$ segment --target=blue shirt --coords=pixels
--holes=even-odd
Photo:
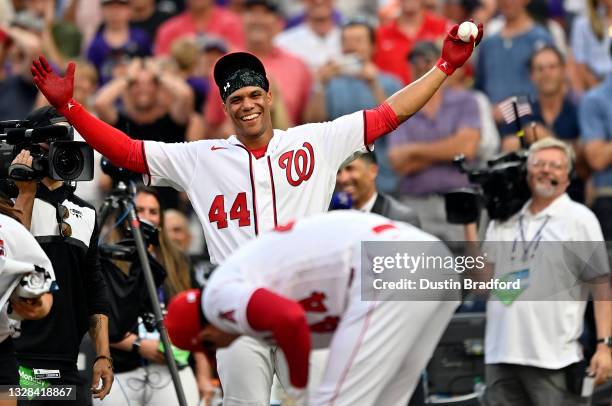
[[[103,85],[113,77],[113,70],[119,64],[128,62],[132,57],[143,57],[152,55],[152,45],[151,40],[146,32],[137,28],[129,28],[129,40],[119,48],[112,48],[106,41],[103,34],[105,30],[100,30],[93,39],[87,51],[87,58],[96,68],[98,72],[100,85]]]
[[[571,48],[576,62],[586,65],[594,74],[600,78],[605,78],[607,74],[612,73],[612,59],[610,55],[610,48],[612,41],[609,36],[606,27],[602,40],[599,40],[592,31],[589,20],[586,16],[580,16],[575,19],[572,30],[571,37]]]
[[[586,143],[597,140],[608,142],[612,141],[612,104],[609,99],[612,94],[612,75],[609,75],[604,82],[592,89],[584,95],[579,107],[579,120],[582,140]],[[612,165],[607,168],[593,174],[594,185],[596,188],[612,186]]]
[[[395,131],[388,135],[390,148],[417,142],[433,142],[454,136],[458,130],[467,128],[480,130],[481,125],[479,108],[475,97],[470,91],[447,88],[443,90],[442,102],[435,116],[431,117],[420,111],[416,113],[408,120],[402,123]],[[467,176],[459,171],[450,160],[446,162],[439,162],[419,172],[404,176],[400,185],[400,195],[420,196],[431,194],[442,194],[456,188],[464,187],[469,185]]]
[[[535,90],[530,79],[528,63],[530,57],[534,51],[547,44],[552,44],[552,38],[544,28],[536,25],[530,30],[511,38],[503,38],[499,33],[484,39],[480,45],[479,49],[475,80],[475,88],[481,90],[488,96],[492,103],[497,103],[511,96],[518,95],[535,95]]]
[[[325,93],[327,116],[330,120],[361,110],[375,108],[378,104],[372,91],[367,83],[361,79],[344,75],[333,77],[327,84]],[[392,169],[388,159],[388,142],[387,137],[381,137],[375,143],[375,152],[379,168],[379,173],[376,180],[377,188],[380,192],[393,194],[397,191],[398,177]],[[384,73],[378,73],[378,82],[388,97],[403,87],[401,81],[394,76]]]
[[[544,120],[541,114],[541,109],[538,102],[532,102],[531,105],[533,113],[533,120],[544,125],[552,130],[557,138],[567,141],[571,141],[577,139],[580,133],[577,108],[569,98],[565,97],[563,103],[561,110],[559,114],[554,120],[551,127]]]

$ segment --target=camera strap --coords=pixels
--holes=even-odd
[[[31,167],[24,164],[16,163],[10,165],[8,169],[8,177],[13,180],[22,181],[28,181],[37,179],[35,170]]]

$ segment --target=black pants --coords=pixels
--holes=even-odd
[[[23,361],[20,365],[32,368],[59,369],[61,377],[57,379],[49,379],[51,386],[59,386],[70,385],[75,386],[76,400],[18,400],[18,406],[73,406],[83,406],[88,405],[91,394],[83,389],[89,387],[82,385],[82,379],[79,374],[76,365],[70,368],[62,367],[51,368],[47,365],[43,366],[38,366],[34,363]]]
[[[600,223],[602,230],[605,241],[612,241],[612,216],[609,214],[612,213],[612,197],[609,197],[600,197],[596,198],[592,206],[593,211]]]
[[[10,337],[8,337],[0,343],[0,385],[7,385],[16,386],[19,384],[18,365],[12,340]]]

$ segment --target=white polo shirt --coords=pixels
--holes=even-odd
[[[568,255],[568,251],[576,248],[593,247],[602,248],[603,244],[580,244],[581,241],[604,241],[600,225],[594,214],[585,206],[573,201],[565,193],[542,211],[534,215],[528,210],[531,200],[525,204],[521,211],[505,222],[490,221],[483,251],[487,252],[489,262],[495,263],[495,277],[499,278],[516,271],[527,276],[523,298],[537,298],[537,302],[524,300],[519,296],[513,301],[500,301],[493,292],[487,306],[487,321],[485,341],[485,360],[487,364],[504,363],[533,366],[550,369],[559,369],[583,359],[578,339],[582,332],[583,318],[589,291],[584,280],[610,273],[605,250],[595,252],[599,260],[595,269],[586,269],[581,261],[591,261],[582,253]],[[543,292],[560,292],[564,295],[541,296]],[[533,255],[537,249],[547,251]],[[570,259],[580,257],[577,262]],[[506,244],[494,243],[502,241]],[[571,301],[567,295],[571,293]]]

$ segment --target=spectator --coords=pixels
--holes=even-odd
[[[215,5],[213,0],[188,0],[186,11],[166,21],[160,26],[155,39],[155,56],[166,55],[170,52],[172,43],[177,39],[184,36],[211,35],[219,36],[229,43],[231,47],[240,48],[244,47],[244,35],[242,25],[239,16],[231,11],[219,7]]]
[[[575,83],[578,91],[584,91],[593,87],[603,80],[608,74],[612,73],[612,59],[610,55],[611,39],[608,29],[612,14],[612,4],[606,0],[586,0],[587,14],[575,18],[571,33],[571,47],[576,64]]]
[[[170,142],[184,142],[187,129],[193,110],[193,93],[187,84],[180,78],[166,70],[160,71],[157,61],[134,59],[128,67],[127,75],[115,78],[99,90],[95,102],[96,111],[102,120],[129,133],[133,138]],[[160,192],[164,206],[176,209],[179,205],[178,195],[176,191],[166,188]],[[118,110],[116,103],[120,97],[124,108]]]
[[[16,27],[9,27],[4,30],[0,29],[0,66],[4,67],[0,71],[0,91],[2,95],[0,99],[0,120],[17,119],[24,117],[31,112],[35,104],[38,91],[32,81],[32,76],[28,68],[30,61],[43,51],[40,38],[32,32]]]
[[[143,30],[129,27],[130,13],[129,0],[102,0],[103,25],[92,41],[87,52],[87,58],[97,69],[99,76],[100,84],[105,84],[113,77],[118,66],[125,64],[130,58],[147,56],[151,54],[151,40]]]
[[[172,14],[159,8],[155,0],[130,0],[129,4],[131,8],[131,26],[142,30],[146,32],[151,40],[154,39],[158,29],[163,22],[172,17]]]
[[[524,94],[533,95],[535,90],[529,79],[528,61],[533,52],[544,45],[552,43],[552,39],[545,29],[537,25],[527,12],[528,0],[500,0],[499,6],[501,13],[505,19],[503,27],[500,32],[484,38],[479,48],[475,80],[475,87],[485,93],[495,105],[509,96]],[[496,122],[502,122],[501,113],[496,109]]]
[[[164,212],[165,224],[164,231],[166,232],[168,239],[174,243],[183,253],[187,254],[191,245],[192,237],[187,217],[182,213],[176,210],[169,209]]]
[[[592,208],[600,223],[606,241],[612,240],[612,216],[610,215],[612,207],[612,105],[610,101],[610,95],[612,91],[612,73],[603,82],[587,92],[583,98],[579,107],[579,114],[580,132],[585,151],[586,160],[593,171],[594,202]]]
[[[13,24],[17,24],[37,34],[41,40],[44,54],[49,56],[47,57],[63,69],[66,65],[66,58],[74,58],[80,56],[81,42],[81,35],[76,26],[62,19],[56,18],[56,4],[55,0],[38,0],[26,2],[26,8],[15,16]]]
[[[94,397],[103,399],[108,393],[113,381],[112,361],[110,357],[108,337],[108,314],[109,306],[105,283],[102,276],[97,246],[98,242],[97,216],[95,209],[73,194],[73,189],[62,181],[45,177],[40,181],[16,181],[19,192],[14,206],[21,211],[21,221],[37,239],[53,265],[59,290],[53,293],[53,306],[48,316],[40,320],[22,322],[20,338],[14,341],[22,372],[34,379],[33,369],[46,369],[59,371],[59,378],[41,378],[42,384],[76,385],[76,401],[80,404],[85,404],[92,393],[83,391],[77,369],[77,357],[80,344],[84,334],[88,330],[97,355],[93,363],[93,378],[91,386]],[[60,117],[53,107],[45,107],[35,111],[27,117],[34,127],[51,125],[53,119]],[[33,161],[29,151],[22,150],[12,163],[30,167]],[[103,383],[99,387],[100,377]]]
[[[343,26],[341,36],[343,57],[330,61],[316,71],[316,83],[307,109],[308,115],[307,122],[321,122],[335,119],[343,115],[364,109],[372,108],[383,102],[386,98],[402,88],[401,82],[393,76],[380,71],[372,61],[375,38],[375,30],[364,20],[351,20]],[[375,151],[377,158],[380,163],[377,181],[378,188],[385,193],[395,193],[397,189],[397,177],[388,163],[387,150],[387,137],[377,140]]]
[[[111,352],[116,360],[116,385],[121,390],[115,390],[103,401],[94,403],[98,405],[126,405],[135,404],[151,406],[163,406],[176,403],[176,394],[170,373],[160,347],[159,331],[148,332],[140,320],[137,325],[119,342],[113,343]],[[146,187],[139,189],[134,199],[135,206],[139,219],[158,229],[158,243],[148,245],[148,252],[165,269],[166,277],[163,286],[157,290],[163,308],[177,294],[192,287],[196,287],[188,260],[167,237],[163,213],[158,195],[154,189]],[[203,354],[194,355],[197,364],[198,378],[196,379],[188,366],[186,356],[175,351],[174,355],[180,370],[179,374],[186,398],[190,405],[198,402],[198,387],[205,400],[210,396],[212,389],[210,381],[210,367]]]
[[[376,180],[378,173],[378,168],[376,156],[372,151],[365,153],[358,153],[344,162],[338,172],[336,179],[336,183],[337,189],[350,194],[352,201],[352,207],[357,210],[365,212],[370,212],[381,215],[395,221],[401,221],[419,227],[420,223],[417,215],[413,210],[399,202],[390,196],[378,191],[376,185]]]
[[[276,44],[281,48],[288,52],[292,53],[301,58],[310,68],[313,71],[341,54],[340,37],[340,30],[334,18],[333,0],[305,0],[305,21],[302,23],[279,34],[276,38]]]
[[[579,342],[589,289],[592,293],[597,325],[597,336],[600,340],[595,354],[590,361],[589,372],[594,375],[595,386],[608,378],[611,368],[611,314],[608,259],[603,244],[603,236],[598,221],[588,208],[571,200],[565,192],[569,184],[573,151],[569,145],[552,137],[535,142],[530,148],[527,163],[527,179],[532,197],[519,212],[506,221],[492,220],[487,230],[485,241],[487,263],[496,279],[521,281],[521,291],[497,289],[491,292],[500,298],[488,302],[485,341],[486,383],[485,403],[511,405],[589,405],[589,397],[581,397],[579,389],[585,375],[585,365],[581,369],[582,351]],[[556,253],[554,242],[563,242],[563,254],[570,252],[582,258],[575,244],[590,241],[588,257],[589,267]],[[531,301],[547,297],[544,286],[556,286],[554,293],[568,292],[569,296],[559,295],[547,301]],[[466,241],[477,241],[475,224],[466,227]],[[517,244],[500,244],[499,241],[518,241],[520,256],[515,257],[513,248]],[[601,256],[592,246],[601,241]],[[595,255],[602,261],[595,264]]]
[[[415,43],[419,41],[435,41],[440,40],[446,35],[449,25],[446,19],[431,12],[425,10],[421,0],[401,0],[401,12],[397,18],[379,28],[376,37],[376,51],[374,57],[375,62],[381,70],[395,75],[407,84],[413,80],[406,58]]]
[[[476,99],[470,92],[443,85],[424,107],[407,121],[401,124],[389,138],[389,161],[400,177],[400,201],[417,212],[422,229],[444,240],[451,241],[461,240],[463,235],[463,227],[447,224],[443,194],[451,189],[468,186],[467,176],[461,173],[452,164],[453,157],[463,153],[468,160],[474,158],[478,149],[480,134],[480,113]],[[427,72],[439,53],[437,46],[431,42],[420,42],[415,44],[409,56],[410,64],[414,78],[418,78]]]
[[[453,23],[457,23],[459,24],[472,18],[479,22],[483,21],[479,18],[475,18],[475,14],[478,14],[483,8],[483,3],[479,0],[445,0],[442,6],[442,15]],[[489,30],[489,26],[487,24],[487,30]]]
[[[584,193],[584,181],[588,176],[588,171],[585,167],[583,148],[577,143],[580,132],[578,121],[578,112],[577,107],[568,95],[566,85],[566,74],[565,59],[558,49],[552,46],[545,46],[534,53],[528,62],[532,81],[536,89],[536,98],[531,104],[535,126],[526,126],[525,131],[528,143],[532,143],[541,138],[552,136],[572,144],[576,154],[576,167],[581,177],[572,180],[567,192],[573,200],[583,203],[585,198]],[[518,137],[512,136],[506,136],[503,140],[503,151],[515,150],[520,147]]]
[[[75,0],[71,0],[64,11],[64,20],[72,23],[77,27],[82,36],[81,47],[82,45],[82,52],[85,53],[92,40],[99,30],[99,26],[102,21],[102,7],[100,2],[95,1]]]
[[[386,1],[383,0],[336,0],[338,10],[340,14],[349,18],[360,16],[365,17],[372,21],[376,21],[379,7]]]
[[[243,17],[246,40],[246,51],[256,55],[263,63],[276,92],[275,98],[288,116],[289,122],[279,127],[284,128],[295,126],[304,122],[303,115],[310,93],[312,83],[311,74],[306,64],[299,58],[274,45],[273,39],[282,27],[282,21],[276,5],[269,0],[246,0]],[[228,123],[228,119],[223,109],[223,104],[218,92],[211,92],[206,105],[205,120],[211,131]],[[275,108],[275,116],[279,113],[277,104]]]
[[[198,230],[192,230],[189,219],[181,212],[173,209],[169,209],[164,212],[164,217],[165,231],[169,240],[173,242],[180,250],[183,254],[188,255],[193,268],[194,278],[198,286],[204,286],[210,274],[215,266],[211,264],[205,242],[198,234]],[[200,225],[196,218],[190,220],[195,222],[197,227]]]

